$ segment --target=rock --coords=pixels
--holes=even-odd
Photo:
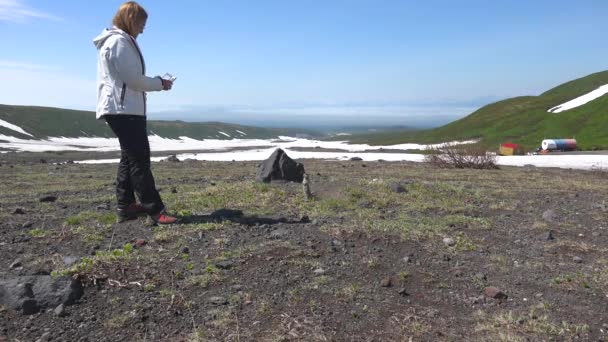
[[[46,332],[41,335],[41,337],[35,342],[45,342],[50,340],[51,336],[50,332]]]
[[[454,239],[450,238],[445,238],[444,237],[443,242],[446,246],[451,247],[455,245],[455,243]]]
[[[412,262],[411,261],[411,258],[408,256],[406,256],[402,258],[402,261],[407,264],[408,263]]]
[[[474,277],[476,280],[483,281],[487,280],[487,276],[483,273],[480,272],[476,273]]]
[[[24,209],[20,208],[16,208],[13,212],[12,214],[16,214],[21,215],[25,214],[25,213]]]
[[[234,266],[234,262],[230,260],[224,260],[216,263],[215,264],[215,265],[217,268],[226,270],[230,269]]]
[[[164,161],[171,162],[180,162],[180,160],[175,156],[177,155],[170,155],[170,156],[164,159]]]
[[[359,157],[358,157],[354,156],[356,157],[352,157],[348,160],[353,161],[362,161],[363,159]]]
[[[33,223],[28,221],[28,222],[23,223],[21,227],[24,229],[27,229],[32,227],[33,225]]]
[[[0,304],[20,312],[25,315],[33,314],[39,311],[50,307],[54,308],[61,304],[70,305],[76,302],[83,295],[83,289],[81,283],[68,277],[53,277],[46,275],[40,275],[38,276],[32,276],[18,277],[6,280],[0,280]]]
[[[397,183],[392,185],[391,186],[391,190],[396,193],[404,193],[408,191],[401,185],[402,184]]]
[[[39,199],[40,202],[54,202],[58,199],[57,198],[56,196],[48,195],[49,196],[44,196]]]
[[[392,285],[392,281],[391,277],[384,277],[386,278],[382,279],[381,284],[382,287],[391,287]]]
[[[96,206],[96,210],[109,210],[110,208],[109,204],[103,204]]]
[[[303,215],[302,217],[301,215],[300,222],[301,223],[310,223],[310,219],[307,215]]]
[[[184,246],[181,251],[184,254],[189,254],[190,251],[188,246]]]
[[[554,231],[552,230],[550,230],[545,236],[545,240],[550,241],[555,239],[554,235]]]
[[[139,248],[140,248],[146,245],[147,243],[147,241],[143,239],[136,239],[134,243],[135,246]]]
[[[282,149],[278,148],[273,152],[271,156],[260,164],[256,178],[259,181],[268,183],[274,180],[281,180],[301,183],[304,178],[304,166],[300,163],[298,163],[291,159]]]
[[[19,259],[17,259],[13,261],[14,262],[10,264],[9,268],[12,269],[22,268],[22,261]]]
[[[573,257],[573,261],[576,263],[582,263],[583,261],[584,260],[580,257],[578,256],[574,256],[576,257]]]
[[[79,259],[78,257],[70,256],[66,256],[62,258],[65,265],[69,267],[70,266],[77,262]]]
[[[313,273],[318,276],[325,274],[326,272],[325,270],[321,268],[318,268],[314,270]]]
[[[556,215],[554,211],[555,210],[550,209],[543,212],[542,217],[545,221],[552,222],[554,222],[556,219]]]
[[[495,299],[503,300],[508,298],[508,296],[503,292],[499,289],[495,287],[486,287],[484,290],[484,295],[487,297]]]
[[[409,296],[409,292],[408,294],[405,288],[400,288],[398,292],[398,294],[402,295],[403,296]]]
[[[59,304],[54,310],[55,315],[60,316],[58,317],[63,317],[67,315],[67,313],[65,309],[65,305],[63,304]]]
[[[209,298],[208,297],[208,302],[215,305],[224,305],[228,304],[228,300],[226,298],[219,296],[214,296]]]
[[[289,234],[289,230],[285,228],[279,228],[271,232],[270,233],[270,238],[274,239],[278,239],[283,237]]]

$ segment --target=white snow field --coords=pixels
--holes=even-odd
[[[548,112],[554,113],[558,113],[581,106],[598,98],[608,93],[608,85],[604,85],[586,94],[569,101],[562,104],[549,109]]]
[[[389,161],[423,161],[424,156],[420,154],[400,153],[391,152],[390,150],[428,149],[445,145],[404,144],[380,146],[372,146],[365,144],[350,144],[346,141],[323,141],[289,137],[279,137],[279,139],[232,139],[228,140],[214,139],[198,140],[186,137],[175,139],[167,139],[154,134],[149,136],[151,150],[157,152],[186,151],[201,151],[197,153],[184,153],[176,155],[180,160],[189,159],[215,161],[254,161],[267,159],[276,148],[283,148],[293,159],[316,159],[347,160],[353,157],[359,157],[366,161],[384,160]],[[60,137],[53,137],[43,140],[28,140],[0,134],[0,149],[21,152],[65,151],[83,151],[100,152],[121,150],[117,138],[87,137],[72,138]],[[608,155],[542,155],[497,157],[497,164],[517,166],[532,165],[539,167],[554,167],[580,169],[608,169]],[[0,126],[32,136],[21,128],[0,119]],[[89,160],[75,161],[79,163],[117,163],[119,159],[93,159]],[[300,151],[296,148],[314,148],[336,150],[343,150],[338,152],[322,151]],[[468,144],[476,141],[446,142],[446,144]],[[151,158],[154,161],[160,161],[168,156]],[[227,135],[224,131],[218,133]]]

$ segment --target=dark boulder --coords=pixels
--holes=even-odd
[[[43,309],[54,308],[61,304],[68,305],[74,304],[83,294],[83,288],[81,283],[68,277],[36,276],[25,276],[4,280],[0,280],[0,305],[4,305],[27,316],[36,313]]]
[[[256,179],[262,182],[268,183],[275,180],[279,180],[297,182],[302,183],[304,176],[304,166],[300,163],[296,162],[287,155],[281,148],[275,150],[271,156],[260,164]]]

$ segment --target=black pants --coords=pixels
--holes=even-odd
[[[118,167],[117,178],[116,192],[119,208],[125,208],[130,204],[135,202],[135,193],[139,199],[141,204],[146,210],[149,215],[156,215],[164,209],[164,205],[156,188],[154,178],[151,171],[150,152],[146,121],[146,117],[135,115],[121,115],[105,115],[104,118],[114,133],[119,139],[121,150],[121,159]]]

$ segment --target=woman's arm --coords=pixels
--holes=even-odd
[[[139,63],[140,57],[130,42],[123,38],[118,38],[113,46],[108,52],[109,61],[112,63],[122,81],[130,88],[137,91],[159,91],[163,90],[163,83],[160,77],[154,78],[148,77],[142,74],[141,64]]]

